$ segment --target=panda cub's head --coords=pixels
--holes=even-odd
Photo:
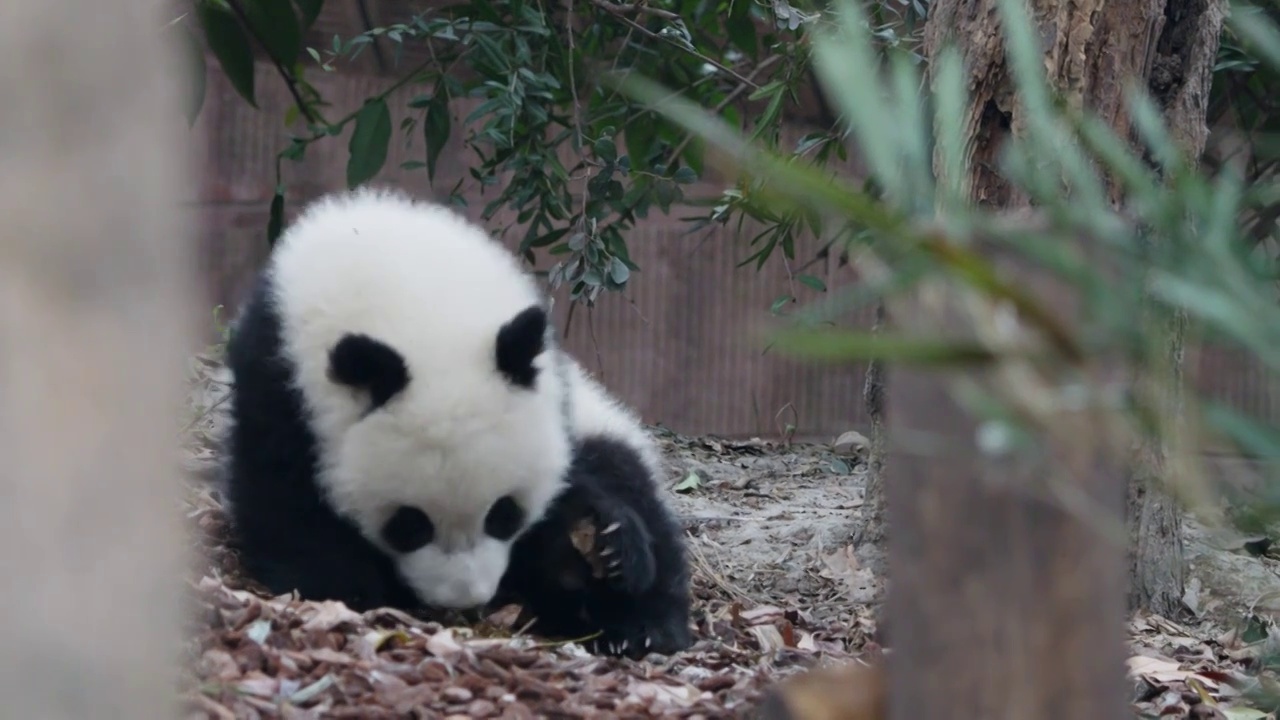
[[[505,570],[512,542],[539,517],[562,488],[572,452],[565,417],[565,388],[541,292],[507,249],[451,210],[384,191],[362,190],[329,197],[308,208],[280,239],[273,251],[271,273],[284,351],[292,365],[309,424],[317,439],[317,482],[327,504],[354,523],[369,541],[394,558],[404,580],[427,604],[460,608],[483,604],[492,597]]]

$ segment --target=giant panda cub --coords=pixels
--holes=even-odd
[[[599,633],[588,645],[596,651],[638,657],[651,652],[671,654],[691,644],[689,578],[682,528],[661,498],[662,461],[658,448],[632,411],[622,405],[566,354],[562,366],[570,393],[574,453],[569,475],[569,488],[555,500],[546,516],[516,542],[510,567],[500,587],[500,600],[506,595],[521,603],[533,631],[541,635],[577,638]]]
[[[512,252],[448,208],[413,201],[397,193],[366,189],[329,196],[308,207],[280,238],[233,330],[227,349],[232,386],[224,479],[235,540],[246,573],[277,594],[296,590],[304,599],[337,599],[360,611],[382,606],[476,608],[503,593],[544,618],[536,631],[546,634],[603,632],[595,650],[615,654],[678,650],[689,644],[687,578],[680,530],[657,498],[657,452],[637,422],[556,347],[539,288]],[[572,545],[569,534],[586,517],[600,529],[589,552]],[[608,572],[592,572],[602,559]]]
[[[564,487],[573,449],[566,425],[568,395],[540,289],[505,247],[446,207],[415,202],[394,192],[367,189],[327,196],[308,207],[280,238],[232,330],[226,357],[233,378],[224,476],[235,544],[247,574],[277,594],[297,590],[304,599],[337,599],[360,611],[381,606],[469,608],[489,602],[507,568],[512,542],[545,512]]]

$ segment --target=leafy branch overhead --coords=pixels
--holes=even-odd
[[[306,43],[324,0],[194,0],[195,12],[175,25],[196,27],[238,94],[253,107],[259,106],[253,57],[270,62],[294,100],[284,119],[291,137],[279,154],[268,241],[279,233],[287,192],[281,162],[301,160],[310,146],[349,131],[347,181],[351,186],[374,180],[385,168],[392,141],[403,141],[416,156],[401,169],[425,171],[434,182],[445,146],[458,141],[474,155],[469,177],[490,195],[482,214],[488,220],[505,208],[517,218],[511,227],[522,233],[520,249],[532,261],[540,248],[556,260],[548,275],[553,285],[568,285],[573,299],[591,302],[604,290],[621,290],[638,269],[628,253],[627,233],[654,209],[666,214],[683,205],[704,205],[691,228],[754,219],[772,228],[752,239],[751,261],[759,267],[778,249],[793,261],[797,236],[816,229],[812,218],[793,213],[776,218],[756,197],[757,187],[733,187],[718,200],[686,198],[686,188],[702,175],[703,143],[669,121],[597,82],[602,72],[632,72],[680,87],[691,101],[716,110],[733,128],[750,127],[753,139],[777,146],[785,108],[814,83],[805,41],[817,14],[775,0],[767,5],[749,1],[620,3],[607,0],[578,0],[548,5],[519,0],[479,1],[428,10],[350,37],[335,36],[320,46]],[[328,104],[307,75],[340,70],[371,47],[376,40],[400,59],[409,47],[430,58],[416,66],[400,62],[385,87],[342,118],[327,118]],[[925,7],[915,2],[909,8],[885,7],[877,32],[885,46],[909,46]],[[794,151],[820,164],[846,154],[830,115]],[[456,98],[477,103],[465,117],[456,117]],[[799,274],[797,283],[825,291],[819,278]],[[450,191],[455,201],[463,204],[461,182]]]

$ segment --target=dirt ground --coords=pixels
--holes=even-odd
[[[733,717],[746,715],[772,682],[817,663],[839,662],[878,651],[871,612],[884,587],[872,569],[881,567],[882,549],[860,541],[866,466],[857,448],[835,452],[831,444],[689,438],[656,428],[667,460],[667,486],[688,533],[694,569],[696,646],[676,656],[633,661],[590,656],[575,644],[552,644],[520,636],[509,609],[476,621],[453,617],[430,623],[388,610],[357,615],[337,603],[312,603],[260,596],[236,574],[234,557],[223,548],[226,530],[212,473],[226,374],[213,358],[192,361],[192,419],[186,430],[189,475],[188,516],[196,532],[198,557],[189,582],[200,612],[192,628],[190,684],[185,690],[192,717]],[[1191,570],[1187,615],[1177,620],[1142,615],[1132,620],[1130,642],[1135,716],[1264,718],[1249,693],[1277,684],[1265,658],[1275,643],[1273,606],[1280,607],[1280,564],[1247,539],[1223,540],[1191,522],[1186,533]]]

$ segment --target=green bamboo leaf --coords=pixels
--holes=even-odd
[[[253,55],[245,32],[229,9],[206,0],[197,4],[197,17],[210,47],[232,86],[252,107],[257,108],[255,96]]]
[[[935,62],[936,79],[934,83],[935,113],[935,130],[938,156],[940,160],[939,176],[942,182],[943,204],[949,207],[963,208],[969,195],[968,178],[969,160],[963,119],[967,110],[968,100],[962,57],[953,45],[949,45],[940,52]]]
[[[1186,310],[1190,315],[1200,318],[1214,328],[1228,335],[1257,354],[1259,358],[1273,370],[1280,370],[1280,347],[1271,329],[1257,324],[1260,316],[1223,290],[1163,271],[1157,270],[1152,273],[1150,288],[1152,295],[1163,301]]]
[[[624,262],[619,257],[614,257],[611,261],[609,269],[609,275],[615,284],[622,286],[627,282],[630,274],[630,270]]]
[[[666,116],[722,153],[731,171],[743,171],[768,180],[760,191],[758,201],[768,202],[771,196],[784,199],[805,208],[836,213],[894,241],[900,249],[921,250],[956,271],[956,275],[990,298],[1007,300],[1026,318],[1046,334],[1060,352],[1072,362],[1081,359],[1081,350],[1070,331],[1057,319],[1057,315],[1019,287],[1003,280],[990,261],[957,245],[929,230],[917,230],[899,213],[843,180],[795,163],[746,142],[739,133],[694,103],[639,75],[605,73],[601,80]]]
[[[759,49],[756,28],[750,11],[754,3],[750,2],[739,1],[732,3],[730,11],[725,19],[725,30],[730,41],[741,51],[747,54],[754,59],[758,59]]]
[[[1107,171],[1124,189],[1129,200],[1141,209],[1154,207],[1158,203],[1161,189],[1157,179],[1148,166],[1135,156],[1130,146],[1120,138],[1099,118],[1092,114],[1081,114],[1076,117],[1076,128],[1085,145],[1103,165]]]
[[[251,27],[274,59],[286,67],[292,66],[302,49],[302,32],[292,6],[287,0],[242,0],[244,12]]]
[[[932,168],[930,140],[931,133],[923,112],[920,75],[910,58],[910,52],[898,51],[891,58],[891,77],[898,113],[895,124],[900,143],[903,180],[912,191],[899,198],[899,203],[914,214],[933,215],[936,190]],[[952,122],[959,122],[961,115]]]
[[[1180,174],[1188,165],[1183,153],[1169,133],[1162,113],[1148,93],[1142,88],[1133,84],[1126,95],[1134,127],[1138,135],[1168,175]]]
[[[809,208],[838,213],[874,230],[890,233],[904,229],[905,219],[843,179],[829,176],[819,169],[797,163],[748,143],[739,132],[694,103],[672,92],[658,83],[634,74],[607,73],[602,76],[603,81],[660,113],[719,152],[718,157],[726,172],[743,171],[769,180],[761,190],[763,203],[772,195]]]
[[[1247,455],[1257,458],[1270,460],[1280,458],[1280,430],[1272,425],[1261,423],[1240,413],[1224,404],[1213,402],[1202,402],[1205,422],[1228,437]]]
[[[283,187],[277,187],[269,209],[269,218],[267,234],[268,247],[273,246],[282,233],[283,229],[284,191]]]
[[[392,129],[392,124],[389,109],[385,101],[379,98],[366,102],[355,118],[355,126],[349,142],[349,157],[347,167],[347,186],[353,188],[375,177],[386,161]]]
[[[429,180],[434,180],[438,158],[449,138],[451,130],[451,122],[448,92],[443,83],[437,83],[436,90],[428,105],[426,117],[423,124],[424,138],[427,150],[427,170]]]
[[[881,86],[878,73],[879,63],[866,31],[867,19],[860,4],[854,0],[836,0],[838,19],[834,30],[815,31],[813,42],[813,61],[815,70],[850,127],[874,178],[894,200],[903,201],[907,196],[906,179],[898,169],[902,152],[895,128],[899,113],[893,98]],[[849,68],[858,68],[859,72],[851,72]]]
[[[295,0],[301,14],[301,20],[303,28],[310,28],[318,17],[323,8],[324,0]]]
[[[1246,3],[1234,3],[1231,14],[1226,18],[1226,23],[1231,29],[1244,43],[1249,50],[1255,53],[1275,70],[1280,73],[1280,30],[1267,16],[1263,9]]]
[[[820,292],[825,292],[827,288],[823,280],[815,276],[805,274],[801,274],[796,276],[797,281],[804,285]]]
[[[926,366],[953,366],[986,364],[995,360],[996,356],[991,350],[977,343],[952,342],[876,332],[829,329],[790,328],[777,332],[771,339],[772,344],[785,353],[815,361],[844,362],[871,360]]]

